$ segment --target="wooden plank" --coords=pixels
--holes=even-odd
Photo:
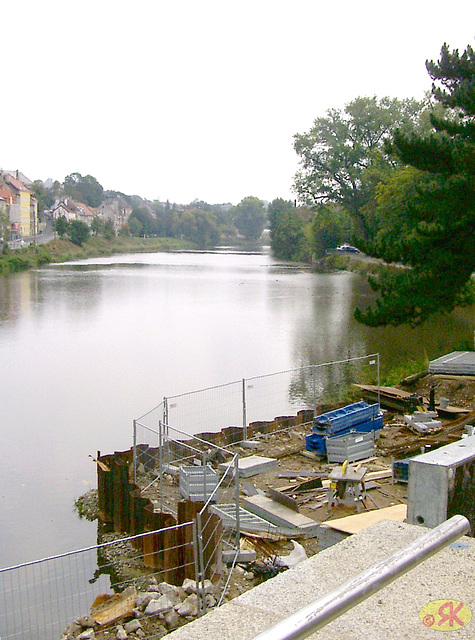
[[[403,522],[407,514],[407,505],[402,504],[354,515],[338,519],[327,521],[320,526],[329,527],[348,534],[354,534],[359,532],[373,524],[382,520],[390,520],[398,522]]]
[[[292,498],[284,493],[270,487],[269,487],[267,491],[270,498],[279,503],[293,510],[294,511],[298,512],[298,505],[296,501]]]
[[[180,562],[180,558],[176,525],[176,519],[170,514],[163,514],[162,526],[166,529],[163,533],[163,580],[172,584],[182,584],[184,577],[184,572],[182,564]]]
[[[193,530],[192,525],[185,527],[181,527],[180,532],[181,540],[181,544],[183,551],[183,561],[185,577],[195,579],[194,553],[193,548]],[[178,501],[178,524],[184,524],[193,520],[198,512],[203,508],[204,503],[198,502],[194,502],[190,500]]]

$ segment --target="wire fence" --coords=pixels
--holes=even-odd
[[[188,523],[117,540],[56,556],[18,565],[0,570],[0,639],[45,640],[59,639],[65,628],[76,619],[90,616],[93,603],[100,594],[122,592],[129,586],[133,586],[137,591],[146,590],[152,579],[159,583],[165,581],[170,572],[180,568],[184,576],[196,576],[193,523]],[[160,548],[156,543],[158,536],[169,542]],[[165,557],[176,558],[175,563],[165,562]]]
[[[379,354],[310,366],[242,380],[181,395],[165,397],[157,407],[135,420],[132,452],[134,481],[142,495],[153,495],[157,514],[176,514],[178,508],[168,489],[179,484],[181,495],[191,505],[174,526],[149,529],[144,533],[118,539],[88,548],[0,570],[0,640],[20,639],[49,640],[60,637],[65,627],[78,617],[90,615],[91,607],[99,594],[123,592],[126,588],[145,589],[148,581],[165,582],[172,575],[195,580],[199,614],[205,613],[210,604],[208,584],[212,584],[219,605],[223,600],[232,571],[224,570],[222,551],[227,551],[233,567],[239,554],[240,519],[238,458],[226,448],[226,443],[238,442],[252,434],[256,424],[274,419],[275,425],[287,428],[296,424],[293,420],[286,421],[286,416],[308,411],[315,415],[321,405],[341,402],[354,382],[377,382],[379,389]],[[212,469],[224,461],[228,461],[219,477]],[[194,479],[197,469],[202,475],[197,485]]]
[[[192,435],[220,431],[224,426],[240,426],[245,428],[252,422],[268,420],[276,416],[295,414],[302,410],[313,410],[316,414],[319,406],[339,403],[343,401],[354,384],[370,382],[379,386],[379,353],[303,367],[249,378],[178,395],[165,397],[160,404],[136,420],[158,432],[159,421],[176,427],[186,434]]]

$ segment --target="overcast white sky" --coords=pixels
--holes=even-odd
[[[0,138],[0,168],[19,169],[32,179],[59,179],[75,171],[95,176],[105,188],[178,203],[188,203],[197,198],[211,203],[238,202],[249,194],[265,200],[293,197],[291,187],[299,161],[293,149],[293,134],[307,132],[315,118],[324,115],[327,108],[340,108],[357,96],[421,97],[431,87],[424,60],[438,58],[443,42],[461,51],[475,43],[475,1],[460,0],[455,3],[420,0],[389,2],[368,0],[331,2],[315,0],[148,0],[120,1],[19,0],[2,4],[0,49],[3,71]]]

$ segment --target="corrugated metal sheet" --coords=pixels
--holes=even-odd
[[[429,372],[432,373],[451,374],[456,375],[475,375],[475,352],[463,351],[457,351],[443,356],[430,362],[429,367]]]

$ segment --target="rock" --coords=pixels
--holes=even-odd
[[[147,590],[147,593],[158,593],[163,594],[157,584],[150,584]]]
[[[182,587],[187,594],[194,593],[196,593],[196,581],[193,580],[188,578],[185,578],[184,583],[183,581]]]
[[[196,594],[191,594],[180,604],[175,607],[175,609],[179,616],[183,617],[190,616],[196,616],[198,609],[198,598]]]
[[[217,602],[216,598],[211,594],[207,594],[205,597],[205,601],[206,605],[208,608],[212,608],[216,606]]]
[[[162,582],[158,585],[160,592],[164,595],[171,591],[175,591],[177,587],[168,583],[164,582]]]
[[[197,594],[197,588],[196,581],[195,581],[188,578],[184,580],[184,581],[182,586],[185,592],[185,593],[189,594],[193,593]],[[210,580],[206,580],[202,583],[202,587],[205,595],[208,593],[212,593],[216,590]]]
[[[117,628],[116,639],[119,640],[127,640],[127,634],[123,626],[122,625],[118,625]]]
[[[135,632],[140,629],[141,629],[141,623],[137,620],[136,619],[128,622],[123,625],[125,630],[127,634]]]
[[[157,592],[156,594],[151,592],[139,592],[136,597],[136,599],[135,604],[137,608],[144,608],[148,605],[151,600],[157,599],[157,598],[159,594]]]
[[[80,627],[85,628],[93,627],[95,623],[93,619],[91,617],[87,616],[82,616],[78,618],[77,618],[75,622],[75,624],[79,625]]]
[[[67,638],[74,638],[81,632],[83,627],[77,623],[73,622],[68,625],[63,633],[63,635]]]
[[[179,616],[176,611],[173,609],[166,613],[164,617],[166,625],[169,630],[176,629],[179,625],[180,623]]]
[[[172,608],[177,602],[176,598],[173,598],[173,593],[164,595],[157,599],[151,600],[145,609],[145,614],[151,616],[166,612]]]
[[[245,571],[243,575],[244,578],[250,580],[251,580],[255,577],[253,572],[251,572]]]
[[[91,640],[95,637],[95,633],[93,628],[89,628],[76,637],[76,640]]]
[[[144,638],[146,634],[145,634],[144,630],[140,628],[136,632],[137,637]]]

